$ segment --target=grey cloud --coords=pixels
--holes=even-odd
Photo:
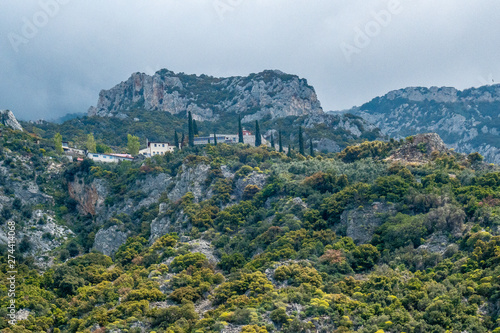
[[[338,110],[361,104],[390,90],[410,86],[448,85],[463,88],[484,84],[499,76],[500,26],[496,21],[500,3],[493,0],[474,2],[462,0],[418,1],[399,0],[400,11],[385,21],[376,15],[389,11],[395,0],[181,0],[150,0],[141,2],[128,0],[41,0],[33,1],[3,0],[0,20],[0,109],[12,109],[20,119],[56,118],[67,113],[84,112],[95,103],[99,92],[127,79],[132,72],[141,71],[151,73],[162,68],[180,72],[218,76],[245,75],[267,69],[278,69],[305,77],[315,87],[325,110]],[[355,45],[358,32],[367,33],[366,28],[371,28],[368,45],[361,47]],[[26,21],[41,25],[27,38],[22,34]],[[341,47],[343,42],[357,48],[348,61]],[[23,42],[12,47],[13,33],[24,38]],[[50,14],[44,23],[43,11]],[[57,10],[49,5],[60,2]]]

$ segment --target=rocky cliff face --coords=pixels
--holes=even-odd
[[[108,193],[108,190],[103,180],[99,179],[94,180],[91,184],[86,184],[84,179],[76,176],[74,181],[68,183],[68,192],[71,198],[72,198],[78,202],[78,207],[79,212],[85,215],[87,214],[96,215],[96,210],[104,206],[104,201]]]
[[[102,253],[106,255],[111,256],[117,251],[120,246],[126,242],[128,235],[125,231],[119,230],[119,226],[113,226],[106,229],[102,229],[98,231],[96,235],[93,249]]]
[[[22,127],[17,120],[11,110],[0,110],[0,123],[15,130],[18,130],[23,131]]]
[[[92,106],[88,112],[88,116],[114,117],[127,117],[127,111],[136,108],[148,110],[164,111],[173,114],[192,112],[194,119],[213,121],[219,119],[219,115],[224,112],[243,114],[245,122],[269,117],[273,118],[322,113],[322,109],[313,87],[309,86],[306,80],[294,75],[290,75],[279,71],[266,71],[244,77],[216,78],[204,75],[199,76],[173,72],[165,69],[157,72],[152,76],[142,73],[135,73],[127,80],[108,90],[101,90],[96,108]]]
[[[348,112],[358,115],[378,126],[387,135],[398,138],[421,133],[434,132],[440,135],[448,146],[464,153],[478,152],[485,156],[486,160],[498,164],[500,160],[500,85],[492,85],[460,91],[454,88],[444,87],[440,88],[436,87],[427,88],[415,87],[392,91]]]
[[[387,158],[388,161],[392,161],[419,165],[424,164],[430,161],[435,153],[439,153],[439,155],[450,155],[453,153],[446,146],[441,138],[435,133],[427,133],[423,134],[418,134],[415,136],[408,138],[410,139]]]
[[[336,227],[336,231],[349,237],[351,237],[356,244],[364,244],[370,242],[375,231],[383,222],[382,214],[390,214],[394,212],[394,208],[389,205],[381,202],[375,202],[367,207],[359,207],[355,209],[345,210],[341,216],[341,223]]]

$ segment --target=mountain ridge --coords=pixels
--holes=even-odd
[[[164,111],[174,114],[192,112],[194,119],[199,120],[215,121],[219,119],[220,114],[225,112],[243,114],[245,122],[261,119],[265,117],[278,118],[292,115],[297,116],[311,114],[324,113],[313,87],[307,84],[307,80],[276,70],[268,70],[243,77],[239,76],[220,78],[204,75],[189,75],[182,73],[175,73],[166,69],[162,69],[151,76],[143,73],[134,73],[126,80],[109,89],[100,91],[97,105],[89,108],[88,116],[115,116],[123,118],[127,116],[127,111],[134,108],[142,108],[146,110]]]
[[[500,160],[500,84],[462,90],[450,87],[410,87],[391,91],[364,104],[346,111],[359,116],[377,126],[384,134],[396,138],[400,138],[419,133],[434,132],[440,135],[448,146],[464,153],[480,152],[490,162],[498,164]]]

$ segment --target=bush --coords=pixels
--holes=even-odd
[[[361,271],[371,269],[376,263],[380,257],[380,253],[377,248],[372,245],[368,244],[364,244],[355,248],[351,253],[353,259],[352,266],[355,271]]]
[[[205,255],[201,253],[196,252],[194,253],[189,253],[185,255],[181,255],[175,258],[172,263],[171,266],[173,272],[179,272],[191,266],[201,268],[203,265],[208,263],[207,259]]]

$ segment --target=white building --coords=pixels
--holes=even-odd
[[[87,153],[87,158],[88,158],[96,162],[115,163],[126,160],[132,161],[133,159],[132,155],[126,154],[112,154],[92,153]]]
[[[62,147],[65,154],[71,156],[85,156],[85,150],[76,148],[70,147],[68,142],[62,142]]]
[[[233,144],[238,143],[239,140],[238,135],[230,134],[216,134],[217,139],[217,143],[222,143]],[[194,145],[214,144],[214,135],[209,136],[201,137],[194,137]],[[243,133],[243,140],[245,144],[249,144],[255,147],[255,135],[252,135],[251,132],[244,130]],[[262,144],[267,145],[267,142],[261,134]]]
[[[147,144],[147,148],[140,150],[139,153],[140,154],[144,155],[149,157],[157,155],[164,155],[169,152],[173,152],[176,146],[172,145],[171,145],[167,142],[149,142],[148,140]]]
[[[237,143],[238,141],[238,135],[226,134],[216,134],[217,142],[218,143]],[[210,135],[212,136],[199,137],[195,137],[194,140],[194,144],[197,145],[202,145],[210,143],[210,144],[214,144],[215,138],[214,140],[214,135]]]

